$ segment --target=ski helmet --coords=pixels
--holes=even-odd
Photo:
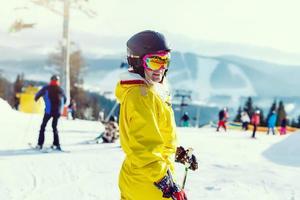
[[[143,58],[146,54],[155,53],[159,51],[170,51],[170,48],[169,48],[165,39],[164,35],[158,32],[153,31],[149,30],[147,30],[138,33],[132,36],[127,42],[127,56],[128,64],[132,67],[134,72],[139,74],[143,77],[145,77],[144,72],[143,63]]]
[[[60,79],[58,75],[54,75],[50,77],[52,78],[49,80],[54,81],[59,81],[59,79]]]
[[[109,121],[116,122],[117,122],[117,117],[113,115],[111,117],[110,115]]]

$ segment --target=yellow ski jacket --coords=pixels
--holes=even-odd
[[[115,93],[117,98],[120,103],[120,114],[119,118],[120,140],[122,148],[126,155],[119,176],[119,186],[122,200],[167,200],[162,197],[162,192],[153,183],[159,181],[167,174],[169,168],[173,174],[174,168],[173,162],[176,149],[176,140],[174,115],[170,104],[167,99],[158,93],[153,85],[148,86],[142,78],[136,79],[122,80],[117,84]]]

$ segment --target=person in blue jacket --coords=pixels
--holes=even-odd
[[[268,135],[271,129],[273,133],[274,136],[275,134],[275,128],[274,130],[277,118],[276,112],[274,111],[273,110],[270,116],[269,116],[268,120],[267,124],[268,122],[268,129],[267,133]]]
[[[52,120],[52,126],[54,138],[53,141],[53,145],[50,147],[57,150],[61,150],[61,149],[59,141],[59,137],[57,127],[58,120],[60,116],[63,109],[63,106],[66,102],[66,97],[63,90],[62,89],[59,85],[59,76],[55,75],[54,74],[51,78],[50,83],[42,88],[43,89],[39,90],[35,96],[35,101],[36,101],[41,97],[43,97],[45,104],[45,111],[42,123],[40,127],[38,142],[36,149],[42,149],[44,142],[44,137],[45,129],[50,118],[54,118]]]

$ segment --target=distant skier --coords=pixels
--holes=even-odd
[[[99,112],[98,116],[98,120],[101,122],[104,122],[104,111],[102,108]]]
[[[184,112],[184,114],[181,118],[183,128],[184,127],[189,127],[190,126],[189,122],[190,118],[189,117],[188,112]]]
[[[286,133],[287,122],[287,118],[286,117],[282,119],[280,125],[280,135],[285,135]]]
[[[243,130],[247,131],[248,129],[248,125],[250,122],[250,118],[247,112],[245,111],[244,110],[241,114],[241,119],[240,119],[242,123],[242,130]]]
[[[167,44],[163,35],[154,31],[144,31],[134,35],[128,40],[127,45],[128,64],[132,67],[129,72],[122,74],[121,78],[116,87],[116,96],[120,104],[120,114],[119,121],[121,146],[126,155],[119,176],[119,186],[122,200],[164,200],[168,199],[179,200],[187,200],[185,193],[175,182],[173,178],[175,172],[174,163],[174,155],[176,151],[176,127],[173,113],[170,101],[170,96],[166,82],[166,74],[170,60],[170,49]]]
[[[62,108],[63,106],[66,102],[66,98],[64,93],[62,89],[59,85],[59,76],[55,75],[54,74],[51,78],[50,83],[42,88],[35,96],[35,101],[36,101],[41,97],[43,96],[45,104],[45,111],[42,123],[40,127],[38,142],[36,149],[42,149],[44,142],[44,135],[45,129],[50,118],[52,118],[53,139],[53,144],[51,148],[59,150],[61,150],[60,144],[59,141],[59,137],[57,127],[58,120],[61,114]]]
[[[274,111],[273,110],[267,121],[268,125],[267,135],[268,133],[269,135],[269,133],[271,129],[274,136],[275,134],[275,126],[277,118],[276,112]]]
[[[119,137],[119,127],[117,121],[117,117],[112,115],[107,123],[105,123],[105,131],[102,133],[96,139],[98,144],[100,140],[101,138],[102,140],[102,142],[105,143],[114,143]]]
[[[71,99],[70,104],[68,106],[68,112],[71,116],[74,121],[76,117],[76,115],[77,105],[75,100],[73,99]]]
[[[224,109],[223,107],[222,111],[221,109],[218,115],[219,118],[217,130],[216,131],[218,132],[220,128],[220,127],[224,127],[222,128],[226,131],[225,132],[227,131],[226,123],[229,117],[226,106]]]
[[[253,129],[252,138],[255,138],[256,130],[257,132],[257,127],[260,123],[260,111],[258,110],[256,110],[254,114],[252,115],[251,122],[252,126],[253,124]]]

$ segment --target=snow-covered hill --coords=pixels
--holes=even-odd
[[[298,79],[300,72],[300,67],[291,65],[277,64],[261,60],[257,60],[235,56],[203,56],[202,54],[174,51],[172,54],[172,60],[168,74],[169,80],[173,89],[188,89],[193,91],[193,100],[207,100],[214,96],[232,96],[235,100],[240,97],[257,96],[267,98],[272,98],[280,96],[291,97],[300,97],[295,88],[300,88],[300,83]],[[108,91],[113,92],[120,71],[119,67],[122,61],[123,57],[119,55],[104,57],[98,59],[90,58],[86,58],[86,68],[83,72],[82,76],[86,87],[103,92]],[[40,58],[31,60],[12,60],[0,61],[0,69],[4,75],[14,81],[18,73],[24,73],[26,79],[48,81],[50,75],[56,72],[50,67],[49,67],[45,59]]]
[[[7,200],[61,200],[65,199],[86,200],[108,200],[119,200],[118,181],[118,174],[124,156],[118,144],[82,144],[87,140],[95,137],[103,130],[103,126],[98,122],[62,119],[59,123],[59,127],[62,147],[71,153],[40,153],[27,150],[27,142],[35,143],[37,137],[41,116],[21,113],[12,110],[6,102],[0,99],[0,111],[1,115],[0,126],[0,199]],[[198,129],[188,128],[178,128],[179,144],[188,147],[194,147],[199,163],[199,170],[188,174],[186,188],[189,199],[194,200],[229,200],[236,199],[251,200],[255,199],[264,200],[294,200],[300,198],[300,187],[298,183],[300,178],[300,164],[299,133],[286,136],[268,136],[264,134],[258,134],[258,140],[249,139],[250,132],[233,131],[216,133],[211,127]],[[177,164],[178,180],[180,184],[183,176],[184,167]],[[51,144],[52,136],[51,129],[47,129],[46,136],[47,145]]]

